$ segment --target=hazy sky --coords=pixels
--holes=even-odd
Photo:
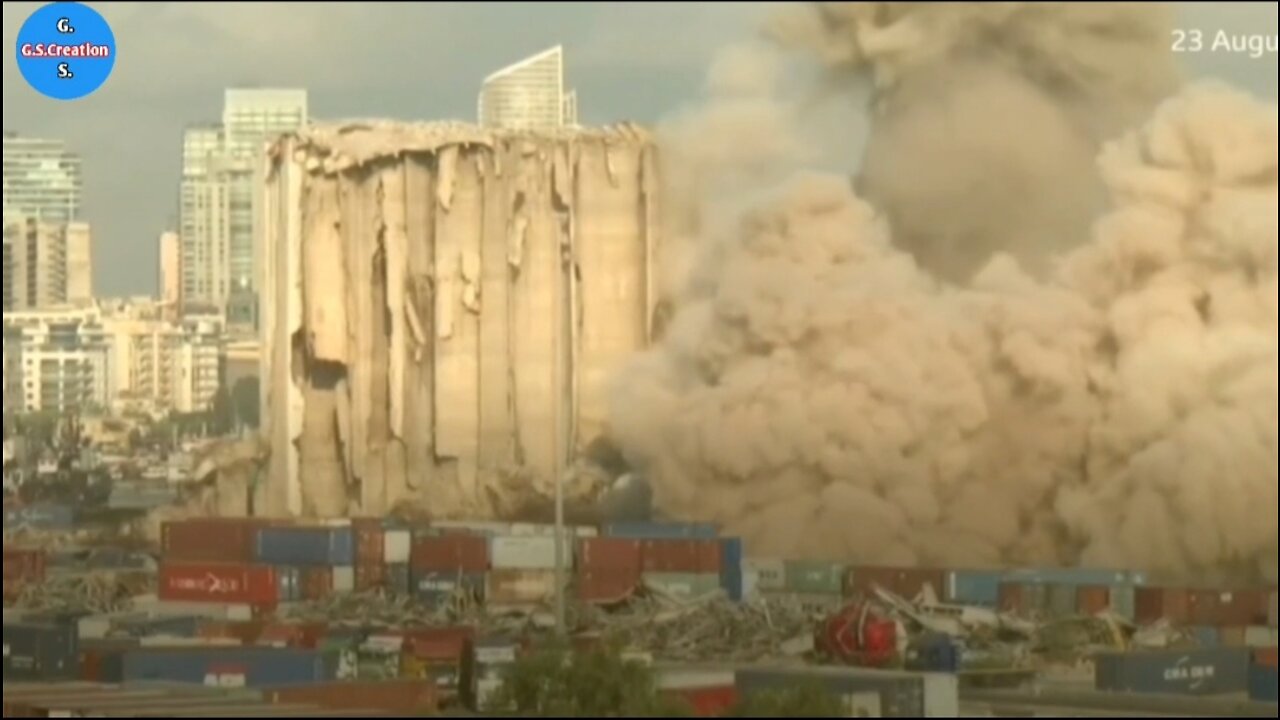
[[[407,119],[473,118],[479,81],[491,71],[554,44],[565,45],[569,84],[578,90],[581,119],[588,124],[627,119],[650,123],[696,99],[707,62],[719,46],[745,35],[766,5],[746,3],[245,3],[90,3],[111,23],[119,52],[108,82],[90,97],[69,103],[47,99],[28,87],[15,66],[15,40],[23,20],[43,3],[4,2],[3,128],[26,135],[65,138],[85,159],[85,214],[95,233],[95,288],[100,295],[150,293],[155,289],[157,235],[175,224],[182,132],[187,125],[219,120],[224,87],[240,85],[303,87],[309,90],[311,114],[317,118],[388,117]],[[1182,26],[1211,32],[1277,33],[1277,3],[1186,3],[1182,8]],[[1274,54],[1255,61],[1242,56],[1201,54],[1189,59],[1194,73],[1221,77],[1273,98],[1277,91],[1277,60]]]

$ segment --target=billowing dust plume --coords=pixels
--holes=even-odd
[[[714,520],[745,537],[754,555],[828,558],[866,563],[971,566],[1083,564],[1143,568],[1169,578],[1276,578],[1277,548],[1277,111],[1223,86],[1189,87],[1097,155],[1092,134],[1043,156],[1016,156],[1037,166],[1013,195],[994,192],[960,203],[953,194],[964,182],[1011,171],[996,142],[949,151],[945,142],[964,133],[935,137],[927,97],[889,126],[920,124],[915,132],[873,134],[869,158],[885,143],[877,181],[864,174],[864,190],[889,210],[858,199],[846,178],[799,173],[729,225],[684,207],[673,225],[697,236],[700,246],[661,345],[637,360],[618,381],[613,430],[630,461],[648,475],[657,505],[672,516]],[[683,119],[669,147],[677,169],[698,171],[677,187],[718,203],[727,187],[759,199],[748,179],[769,180],[804,143],[782,136],[739,156],[730,151],[746,130],[719,132],[727,112],[716,100],[710,109]],[[1087,204],[1060,206],[1069,224],[1032,222],[1044,207],[1023,211],[1028,198],[1062,191],[1049,162],[1081,174],[1084,160],[1112,203],[1089,231],[1076,216]],[[961,229],[942,266],[962,256],[978,270],[963,284],[944,283],[930,268],[938,243],[919,239],[953,222]],[[1097,67],[1097,105],[1121,118],[1129,111],[1117,99],[1142,82]],[[760,94],[730,83],[732,100],[777,126],[789,117]],[[1025,247],[1069,248],[1050,273],[1032,272],[1015,258]],[[1030,49],[956,69],[993,83]],[[1032,93],[1064,127],[1085,128],[1082,107]],[[1012,97],[1039,84],[1071,88],[1071,73],[1008,85]],[[995,9],[951,7],[967,23],[1022,7],[1005,2]],[[698,123],[711,136],[694,161],[683,155]],[[1046,17],[1044,49],[1083,47],[1059,38]],[[1121,13],[1139,28],[1139,10],[1086,7],[1072,11]],[[898,73],[881,71],[881,83],[915,72],[907,62]],[[1148,53],[1140,48],[1115,47],[1114,58]],[[1006,105],[970,108],[1000,119]],[[924,9],[922,17],[946,18],[942,9]],[[714,173],[716,161],[730,168],[727,179]],[[944,108],[963,88],[941,96]],[[909,14],[896,2],[885,13]]]

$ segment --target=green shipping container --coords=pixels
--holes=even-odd
[[[785,588],[787,592],[806,595],[840,595],[843,590],[844,575],[846,570],[845,566],[835,563],[808,561],[786,561],[785,566]]]

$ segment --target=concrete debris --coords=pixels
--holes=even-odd
[[[106,614],[126,611],[132,608],[134,598],[155,591],[155,575],[147,572],[125,572],[105,571],[88,573],[51,576],[42,583],[25,587],[13,603],[15,609],[41,612]]]

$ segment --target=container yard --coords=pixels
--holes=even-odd
[[[708,526],[655,523],[566,527],[563,556],[571,638],[584,649],[607,638],[652,667],[659,691],[712,718],[758,693],[815,683],[861,717],[962,717],[1011,711],[1168,715],[1169,696],[1218,705],[1215,716],[1253,716],[1276,703],[1275,588],[1205,589],[1154,586],[1142,573],[1116,570],[1054,569],[981,570],[902,568],[754,557],[749,546]],[[223,517],[164,522],[154,552],[154,595],[139,594],[115,612],[94,612],[78,597],[61,598],[60,607],[6,606],[4,626],[5,703],[19,717],[91,713],[117,717],[226,715],[421,711],[488,710],[514,662],[556,637],[557,558],[554,526],[483,521],[410,522],[368,518],[323,521]],[[38,548],[6,548],[6,597],[31,598],[20,590],[57,571]],[[1054,688],[1064,697],[1050,701],[1043,694]]]

